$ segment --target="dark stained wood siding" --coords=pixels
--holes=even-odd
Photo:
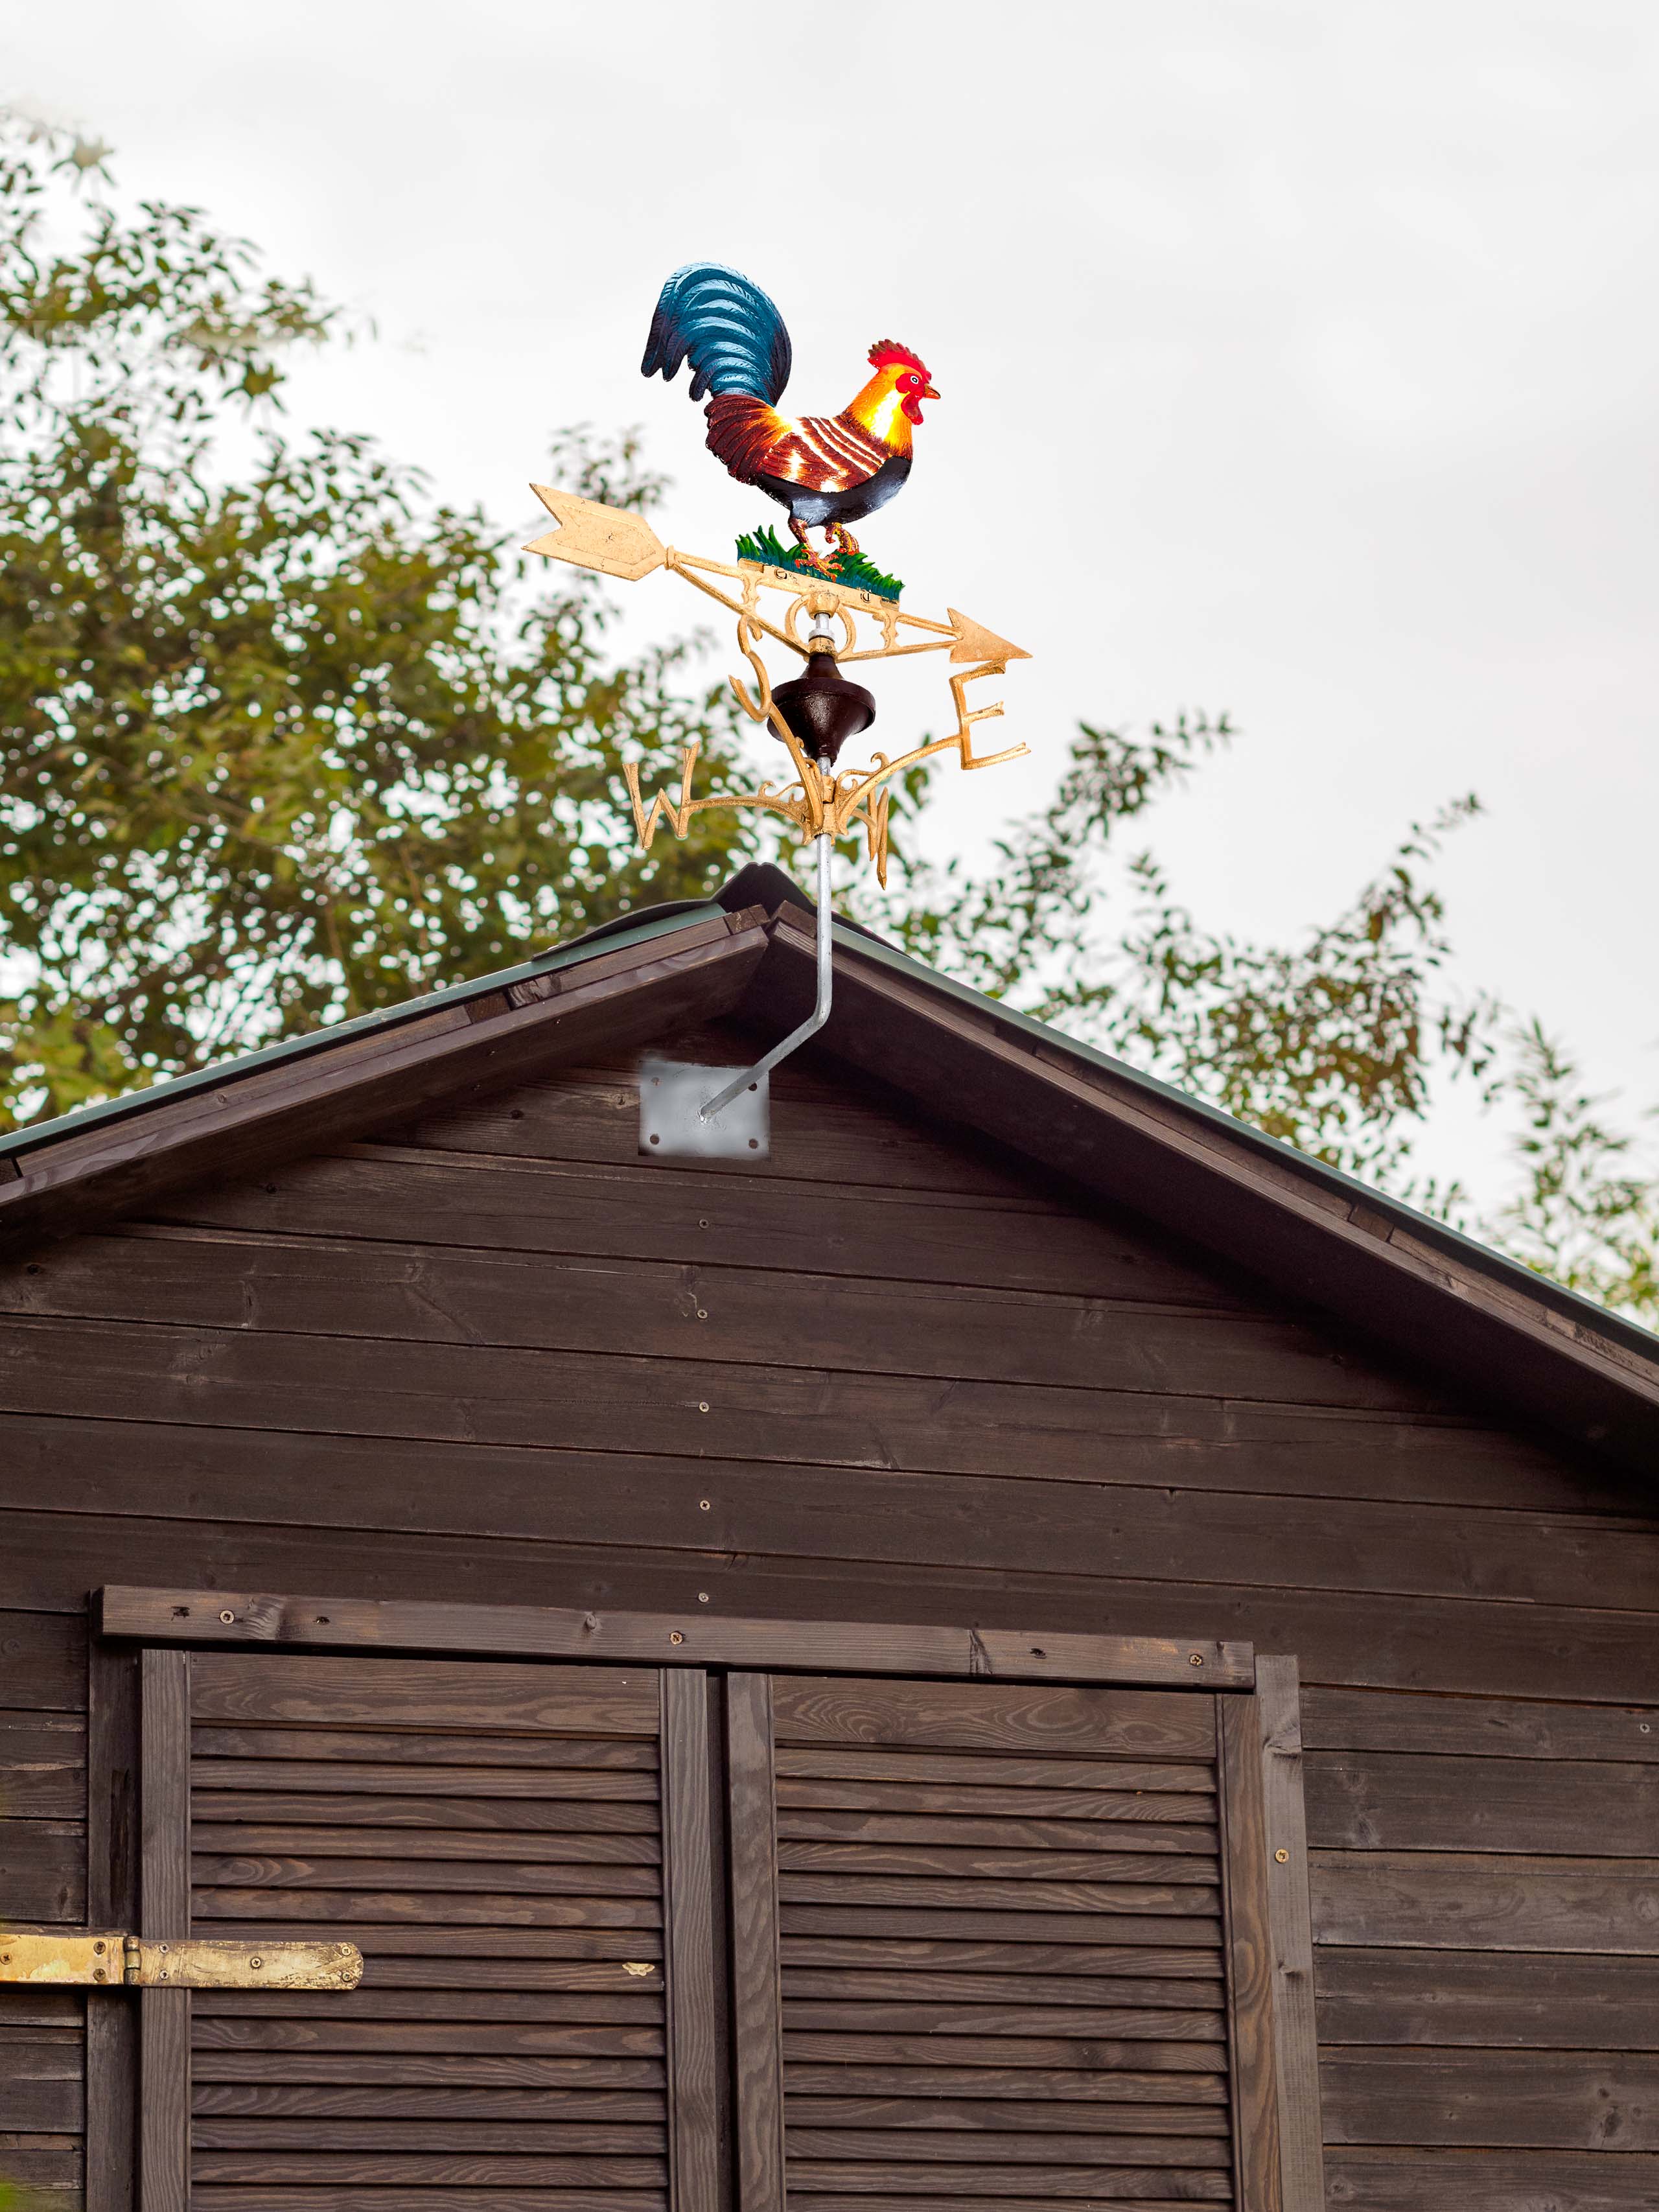
[[[422,1125],[171,1200],[155,1217],[40,1250],[0,1273],[0,1706],[21,1779],[0,1810],[0,1851],[53,1911],[79,1914],[85,1857],[66,1753],[85,1699],[84,1595],[100,1582],[936,1621],[1249,1641],[1301,1661],[1330,2201],[1386,2212],[1548,2202],[1558,2212],[1622,2212],[1659,2196],[1652,2021],[1659,1984],[1659,1521],[1638,1485],[1520,1432],[1237,1274],[903,1111],[825,1061],[777,1078],[773,1158],[761,1164],[641,1163],[627,1069],[604,1066],[490,1096]],[[59,2160],[51,2177],[74,2189],[81,2088],[75,2019],[27,2021],[9,2005],[0,2027],[45,2056],[0,2113],[0,2165]],[[736,1065],[748,1041],[731,1031],[694,1049]]]

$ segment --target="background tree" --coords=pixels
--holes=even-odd
[[[127,219],[93,191],[98,152],[14,125],[0,149],[0,909],[9,998],[0,1099],[8,1123],[37,1117],[495,967],[641,902],[702,892],[729,870],[734,839],[720,824],[635,856],[614,810],[623,757],[663,773],[695,736],[717,774],[732,765],[731,717],[715,696],[689,688],[686,643],[613,662],[604,651],[608,605],[588,578],[534,592],[500,527],[427,499],[421,477],[361,437],[316,431],[288,440],[270,424],[289,349],[336,336],[339,319],[310,289],[258,278],[249,248],[216,234],[197,211],[145,204]],[[592,496],[645,507],[660,494],[629,441],[577,441],[555,466]],[[246,466],[226,476],[214,433],[251,410],[258,422]]]
[[[0,145],[0,1124],[13,1126],[501,965],[644,902],[705,893],[770,839],[741,817],[701,816],[692,841],[633,852],[620,766],[661,778],[695,736],[713,777],[740,774],[741,735],[725,688],[695,682],[695,639],[616,659],[606,652],[609,605],[593,580],[531,578],[498,526],[430,500],[421,477],[358,435],[276,428],[287,351],[349,336],[311,288],[260,278],[251,248],[218,235],[198,210],[145,204],[126,216],[102,192],[104,151],[14,123]],[[1607,1124],[1562,1049],[1488,1000],[1450,988],[1445,911],[1431,872],[1442,837],[1476,811],[1468,798],[1409,835],[1336,920],[1279,945],[1210,932],[1178,902],[1152,852],[1124,848],[1148,809],[1232,735],[1226,721],[1195,714],[1144,736],[1083,725],[1054,800],[1013,826],[984,866],[934,865],[902,840],[890,895],[861,894],[865,917],[945,971],[1116,1052],[1304,1150],[1462,1220],[1557,1278],[1635,1315],[1658,1316],[1659,1206],[1632,1139]],[[1519,1190],[1482,1224],[1463,1191],[1413,1182],[1414,1142],[1444,1084],[1461,1078],[1519,1110]],[[631,441],[571,437],[551,465],[558,481],[612,503],[650,507],[662,493]],[[228,459],[222,434],[247,418],[241,465]]]

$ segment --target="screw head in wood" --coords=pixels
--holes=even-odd
[[[1286,1849],[1279,1848],[1274,1851],[1275,1861],[1281,1864],[1288,1863],[1290,1854]]]
[[[684,1644],[684,1638],[683,1633],[678,1631],[670,1632],[670,1640],[672,1644],[678,1645]]]
[[[1191,1653],[1189,1656],[1188,1663],[1194,1667],[1200,1667],[1205,1663],[1203,1656],[1200,1653]]]
[[[234,1624],[235,1618],[234,1612],[227,1609],[221,1611],[219,1617],[221,1623],[227,1626]]]

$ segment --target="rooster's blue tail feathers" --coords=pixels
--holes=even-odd
[[[692,372],[690,398],[698,401],[707,392],[749,395],[775,404],[787,385],[792,364],[791,342],[781,315],[769,296],[742,274],[720,264],[702,262],[680,268],[665,283],[652,322],[641,372],[647,378],[659,371],[670,381],[689,357]]]

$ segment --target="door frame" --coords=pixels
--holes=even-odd
[[[91,1596],[94,1651],[107,1655],[141,1646],[140,1663],[160,1690],[173,1659],[195,1648],[608,1662],[749,1674],[830,1674],[1201,1692],[1217,1702],[1237,2212],[1325,2212],[1297,1661],[1262,1656],[1240,1639],[1168,1639],[930,1624],[781,1620],[753,1617],[325,1597],[107,1585]],[[88,2171],[88,2212],[124,2212],[114,2192],[94,2189]]]

